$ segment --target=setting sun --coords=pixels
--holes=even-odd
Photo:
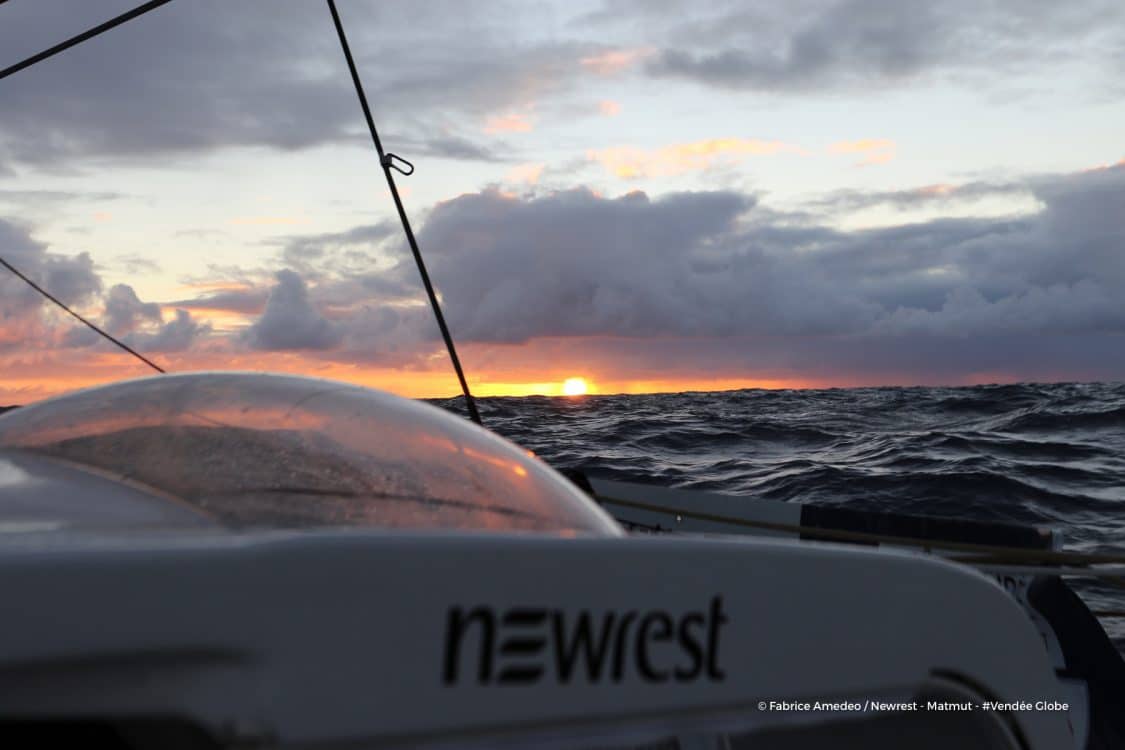
[[[585,379],[578,377],[573,377],[564,381],[562,389],[564,395],[571,396],[586,395],[588,388]]]

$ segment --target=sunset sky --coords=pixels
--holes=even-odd
[[[591,392],[1125,379],[1125,4],[1117,0],[963,2],[608,0],[585,2],[450,2],[338,0],[385,145],[418,167],[398,181],[473,389],[478,395],[560,393],[567,378],[584,378]],[[326,5],[313,0],[180,0],[0,83],[0,255],[171,372],[210,369],[278,370],[342,379],[413,396],[452,396],[458,389],[365,128]],[[0,269],[0,404],[26,403],[67,390],[149,373]],[[140,0],[16,0],[0,5],[0,69],[134,6]]]

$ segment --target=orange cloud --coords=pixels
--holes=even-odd
[[[506,132],[529,132],[533,130],[534,126],[532,121],[528,115],[523,113],[506,113],[508,114],[490,116],[485,122],[484,132],[491,134]]]
[[[921,196],[932,197],[939,197],[949,195],[956,190],[956,186],[949,184],[934,184],[932,185],[924,186],[916,189],[915,192]]]
[[[612,100],[603,100],[599,102],[599,110],[602,115],[609,117],[617,116],[622,110],[620,103]]]
[[[799,147],[778,141],[766,141],[754,139],[722,138],[668,146],[653,150],[647,150],[629,146],[587,151],[587,158],[602,164],[609,172],[622,179],[633,179],[643,177],[671,176],[687,172],[705,170],[720,162],[737,163],[748,157],[770,155],[786,152],[793,153],[804,153]]]
[[[1098,172],[1121,167],[1125,167],[1125,158],[1123,158],[1115,163],[1109,163],[1088,168],[1081,170],[1084,173]]]
[[[654,50],[650,48],[631,48],[607,51],[603,53],[583,57],[579,61],[583,68],[598,75],[608,76],[616,74],[634,66],[653,54]]]
[[[897,149],[896,143],[888,139],[861,139],[854,141],[842,141],[831,144],[828,148],[829,153],[838,155],[859,154],[864,157],[855,166],[866,166],[887,163],[895,158]]]
[[[526,163],[514,167],[507,172],[505,179],[508,182],[519,182],[531,185],[537,184],[545,168],[545,163]]]

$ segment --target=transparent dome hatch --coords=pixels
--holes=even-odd
[[[518,530],[571,534],[618,535],[618,525],[575,486],[523,449],[438,407],[357,386],[312,378],[254,373],[197,373],[151,377],[89,389],[15,410],[0,417],[0,448],[25,452],[74,465],[184,503],[222,525],[235,528],[360,527],[431,529]]]

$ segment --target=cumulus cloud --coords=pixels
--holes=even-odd
[[[211,333],[211,326],[195,320],[189,312],[183,309],[176,309],[173,319],[159,326],[157,330],[150,332],[136,332],[127,338],[127,343],[143,351],[152,352],[179,352],[189,350],[198,337]]]
[[[475,348],[568,341],[568,357],[587,347],[591,357],[614,365],[688,377],[706,373],[748,373],[815,382],[947,382],[1013,373],[1026,377],[1125,377],[1125,355],[1118,344],[1125,333],[1125,228],[1118,209],[1125,204],[1125,164],[1089,172],[1031,177],[1004,183],[978,183],[846,196],[854,205],[941,200],[947,195],[1021,191],[1042,205],[1039,211],[1000,218],[943,218],[884,228],[846,231],[813,219],[832,215],[839,207],[827,204],[799,218],[770,210],[751,196],[731,191],[671,194],[653,198],[639,192],[611,198],[582,189],[518,197],[491,189],[435,205],[418,234],[456,341]],[[271,346],[320,349],[322,356],[354,362],[421,363],[441,348],[436,329],[421,294],[413,262],[406,257],[387,271],[362,278],[310,262],[307,277],[317,281],[310,291],[296,274],[283,274],[257,329],[284,330],[289,338]]]
[[[198,338],[211,332],[211,325],[198,322],[187,309],[175,309],[173,318],[165,323],[160,304],[141,301],[130,285],[118,284],[112,287],[104,298],[104,329],[120,337],[133,348],[145,352],[178,352],[188,350]],[[88,328],[76,329],[86,336],[92,333]]]
[[[244,333],[244,340],[251,348],[263,350],[320,350],[332,348],[340,342],[341,334],[337,327],[323,317],[309,299],[307,284],[296,272],[287,269],[276,273],[277,283],[270,292],[263,314]]]
[[[352,275],[331,267],[317,268],[310,266],[303,272],[287,269],[277,272],[262,313],[247,327],[227,340],[227,346],[234,350],[279,351],[302,351],[314,356],[342,361],[387,364],[400,367],[411,363],[422,364],[433,351],[437,331],[429,306],[424,300],[420,283],[415,279],[398,279],[389,274],[371,273]],[[207,307],[214,307],[216,298],[234,295],[232,307],[259,291],[256,287],[216,293],[205,298]],[[410,267],[402,269],[404,277],[409,277]]]
[[[212,332],[211,325],[198,322],[186,309],[176,309],[174,318],[166,323],[163,319],[161,304],[142,301],[131,286],[118,283],[109,290],[101,301],[103,308],[101,328],[141,353],[164,352],[178,352],[188,350],[198,338]],[[55,343],[64,348],[98,347],[109,350],[112,346],[90,328],[82,325],[70,325]]]
[[[792,344],[807,337],[848,341],[859,347],[916,337],[942,337],[959,340],[1009,336],[1125,334],[1125,228],[1119,208],[1125,204],[1125,167],[1028,180],[1022,186],[1045,206],[1040,212],[1013,218],[944,219],[858,232],[788,222],[734,192],[687,193],[651,199],[638,192],[612,200],[581,190],[521,199],[491,190],[437,205],[419,234],[456,334],[468,340],[518,342],[544,336],[695,337],[769,337]],[[394,272],[405,280],[409,268],[403,265]]]
[[[533,337],[613,334],[626,336],[735,334],[749,326],[764,327],[767,320],[793,332],[837,327],[845,320],[863,314],[862,308],[836,309],[825,315],[806,310],[805,300],[818,298],[811,292],[824,282],[814,274],[802,279],[758,248],[727,247],[737,218],[754,204],[750,197],[728,192],[674,194],[653,200],[638,191],[616,199],[601,198],[586,190],[574,190],[531,199],[512,198],[495,191],[463,196],[435,207],[420,235],[455,331],[473,340],[519,342]],[[784,300],[769,289],[784,277],[807,294]],[[759,307],[772,303],[786,310],[785,316],[758,319]],[[755,279],[753,290],[743,283]]]
[[[65,304],[80,305],[89,301],[101,290],[101,279],[95,271],[91,257],[86,253],[71,256],[49,252],[44,244],[33,239],[26,229],[0,218],[0,255],[15,267]],[[42,335],[48,326],[48,302],[38,293],[6,269],[0,268],[0,343],[18,341],[27,336]]]
[[[131,286],[123,284],[117,284],[110,289],[105,298],[105,327],[108,332],[119,335],[131,332],[143,322],[162,322],[160,305],[153,303],[145,303],[140,300]]]

